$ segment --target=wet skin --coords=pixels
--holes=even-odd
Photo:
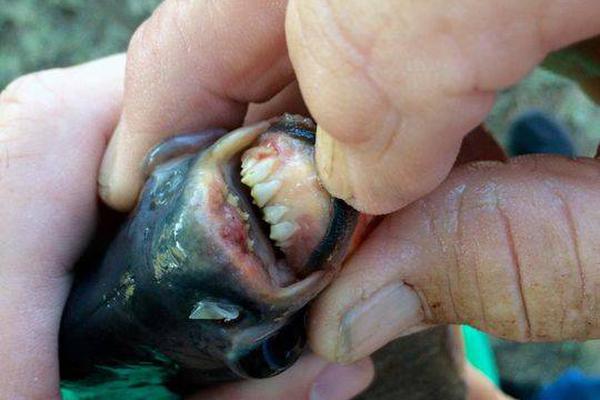
[[[308,120],[286,115],[280,119],[239,129],[216,140],[223,132],[218,130],[178,137],[165,142],[150,153],[146,166],[149,176],[136,208],[109,246],[100,263],[80,269],[63,316],[60,341],[61,377],[71,379],[85,378],[98,371],[98,366],[151,363],[165,366],[169,371],[169,383],[179,391],[188,391],[197,386],[247,377],[268,377],[285,370],[300,356],[305,344],[304,308],[330,282],[347,253],[357,228],[358,213],[342,202],[326,195],[316,179],[311,179],[311,167],[299,175],[285,168],[294,159],[301,166],[308,161],[313,163],[314,127]],[[245,186],[240,177],[242,160],[253,155],[249,150],[277,144],[280,166],[271,175],[282,182],[280,191],[267,199],[255,197],[256,181]],[[265,207],[274,202],[288,209],[285,229],[278,229],[271,223],[270,235],[278,240],[268,240],[269,223],[264,221]],[[307,196],[297,201],[296,185]]]

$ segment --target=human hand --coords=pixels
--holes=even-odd
[[[506,164],[489,162],[473,164],[457,169],[433,192],[402,210],[388,216],[346,264],[341,275],[315,303],[311,317],[311,343],[318,353],[328,358],[346,362],[372,352],[393,339],[437,324],[466,323],[505,338],[526,341],[582,340],[600,337],[600,322],[594,312],[600,302],[595,294],[600,266],[597,261],[600,215],[597,211],[599,163],[592,159],[570,160],[553,156],[529,156],[516,159]],[[487,79],[488,85],[480,83],[473,87],[486,88],[487,96],[493,96],[494,91],[519,79],[550,51],[599,32],[587,17],[600,14],[600,5],[590,2],[571,2],[567,11],[557,2],[536,2],[545,18],[540,20],[522,10],[534,3],[479,2],[464,14],[473,17],[472,10],[477,9],[483,20],[454,19],[451,37],[462,30],[473,37],[462,37],[467,45],[494,44],[477,52],[468,52],[479,71],[478,77]],[[409,23],[428,29],[436,25],[421,23],[434,14],[453,15],[460,6],[453,2],[426,13],[417,12]],[[598,101],[598,79],[583,75],[575,68],[572,75],[584,82],[584,88]],[[463,102],[465,112],[439,114],[440,122],[450,128],[472,110]],[[579,49],[598,58],[600,48],[597,40],[585,42]],[[534,23],[527,25],[525,16],[535,22],[542,40],[534,43],[527,35]],[[436,161],[440,145],[430,142],[432,163]],[[420,74],[407,73],[406,80],[419,82]],[[462,99],[440,95],[440,99]],[[497,21],[483,17],[497,15]],[[469,56],[461,60],[469,65]],[[477,123],[486,115],[481,113]]]
[[[270,102],[271,108],[261,109],[260,117],[282,111],[304,111],[304,100],[321,129],[317,146],[320,174],[328,189],[360,210],[372,213],[393,212],[433,189],[445,178],[453,163],[464,135],[483,120],[493,104],[495,91],[516,83],[551,51],[598,33],[597,23],[600,7],[594,0],[581,0],[565,3],[558,0],[501,2],[468,0],[450,3],[438,0],[415,2],[382,1],[375,6],[360,1],[262,1],[180,2],[167,0],[136,33],[130,45],[124,109],[101,175],[104,199],[116,208],[130,209],[143,181],[139,166],[146,150],[172,132],[197,130],[208,126],[237,127],[245,118],[248,103]],[[296,78],[302,90],[302,100],[296,86]]]
[[[284,111],[303,111],[304,101],[321,128],[317,146],[320,175],[328,189],[361,210],[373,213],[393,212],[434,189],[448,175],[465,133],[481,122],[492,106],[495,91],[517,82],[549,52],[596,34],[600,7],[595,0],[512,2],[471,1],[381,2],[376,8],[359,1],[299,0],[287,2],[167,2],[138,30],[130,46],[123,114],[104,161],[100,181],[104,200],[123,211],[133,206],[142,180],[140,164],[148,149],[167,135],[213,126],[234,127],[246,120],[269,116]],[[486,164],[457,170],[445,184],[427,198],[387,218],[348,263],[341,276],[314,307],[311,335],[313,348],[328,358],[349,361],[367,354],[398,335],[436,323],[469,322],[507,337],[534,339],[595,335],[586,316],[593,309],[594,261],[598,233],[593,226],[598,217],[587,203],[596,197],[597,162],[530,157],[508,165]],[[387,293],[391,293],[387,299],[403,304],[398,310],[383,305],[377,320],[390,322],[376,330],[372,321],[349,315],[365,299],[376,303]],[[364,333],[377,332],[356,349],[342,344],[362,325]],[[460,209],[460,231],[452,230],[442,222],[455,222]],[[262,107],[251,109],[247,118],[248,104],[266,102]],[[580,265],[591,274],[578,279]],[[562,313],[577,324],[561,323]],[[483,314],[481,299],[492,308]],[[555,269],[539,269],[535,266],[558,265]],[[457,289],[450,296],[449,280]],[[300,99],[296,78],[304,96]]]
[[[0,200],[3,205],[0,209],[0,322],[0,399],[59,399],[58,334],[61,314],[71,283],[71,269],[91,238],[98,220],[97,175],[105,148],[120,114],[125,64],[125,56],[117,56],[72,68],[40,72],[18,79],[0,94]],[[280,376],[259,382],[245,381],[217,387],[198,393],[199,398],[224,399],[280,399],[284,390],[287,398],[306,399],[311,392],[328,399],[348,399],[365,388],[373,377],[373,367],[369,359],[347,366],[338,366],[314,355],[306,355],[290,370]]]

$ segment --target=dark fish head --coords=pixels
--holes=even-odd
[[[148,268],[133,278],[135,295],[130,301],[139,303],[140,317],[152,332],[159,332],[162,342],[153,345],[188,369],[210,369],[211,363],[223,363],[239,375],[249,377],[267,377],[282,371],[297,359],[304,345],[304,307],[330,282],[347,251],[357,224],[358,214],[344,203],[331,197],[319,184],[314,161],[314,126],[309,119],[287,115],[281,118],[236,130],[225,135],[201,150],[189,145],[190,155],[176,138],[159,145],[152,153],[152,171],[128,230],[136,254]]]

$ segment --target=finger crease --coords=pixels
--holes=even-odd
[[[554,193],[561,203],[562,208],[569,231],[572,245],[574,250],[575,262],[578,274],[581,297],[579,303],[579,308],[583,315],[586,334],[589,324],[589,315],[587,307],[588,301],[587,292],[587,288],[584,270],[582,263],[580,242],[573,213],[570,205],[568,201],[566,201],[560,193]]]
[[[521,309],[525,324],[525,330],[523,339],[527,340],[531,338],[531,324],[529,316],[529,312],[526,301],[523,288],[523,281],[520,261],[517,253],[512,229],[509,218],[497,202],[496,204],[496,208],[502,221],[505,234],[508,244],[509,253],[512,261],[511,264],[514,268]]]
[[[458,247],[456,259],[457,268],[460,268],[460,264],[467,268],[464,261],[461,263],[458,255],[463,253],[462,249],[465,237],[462,222],[462,217],[464,214],[464,205],[465,189],[464,184],[458,192],[458,203],[456,221],[456,227]],[[480,315],[482,320],[483,326],[487,326],[487,317],[485,309],[484,298],[482,294],[479,276],[479,263],[475,261],[474,275],[479,307],[480,309]]]
[[[442,239],[438,231],[435,223],[433,214],[430,209],[427,200],[423,199],[422,201],[422,211],[426,216],[425,220],[428,225],[428,231],[431,232],[434,239],[437,243],[437,247],[439,248],[443,255],[447,252]],[[442,268],[445,273],[446,285],[448,292],[448,297],[449,297],[454,321],[460,321],[461,318],[458,312],[457,302],[456,302],[452,280],[450,276],[450,272],[451,268]],[[454,266],[453,270],[456,271],[458,266],[456,257],[454,254]]]

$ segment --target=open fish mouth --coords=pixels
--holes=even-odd
[[[334,257],[340,243],[347,242],[343,226],[352,224],[352,218],[348,218],[348,206],[330,196],[320,184],[314,162],[314,123],[309,119],[297,116],[286,115],[269,122],[239,129],[226,135],[207,149],[190,170],[191,188],[204,188],[202,200],[197,202],[202,223],[208,223],[213,227],[214,241],[228,257],[239,273],[255,282],[259,281],[273,288],[285,288],[312,277],[302,285],[305,289],[318,277],[314,272],[322,272]]]
[[[360,230],[359,214],[342,201],[331,197],[319,183],[314,160],[314,123],[302,117],[287,115],[226,133],[218,129],[170,138],[151,151],[145,165],[148,177],[136,207],[107,248],[104,256],[79,273],[66,305],[61,324],[61,375],[76,378],[91,373],[100,365],[156,363],[165,357],[178,367],[172,382],[179,392],[210,382],[219,382],[242,377],[266,377],[283,371],[301,355],[304,342],[304,307],[330,282]]]

